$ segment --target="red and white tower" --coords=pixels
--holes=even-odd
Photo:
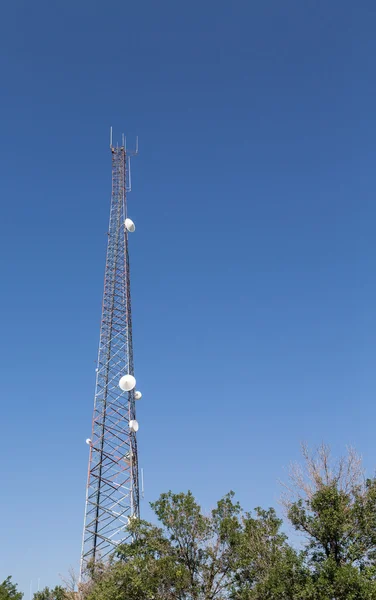
[[[131,189],[130,170],[130,155],[127,151],[124,136],[121,146],[113,146],[111,129],[112,179],[112,190],[101,325],[91,439],[86,440],[90,447],[84,527],[80,571],[81,579],[88,563],[93,564],[108,557],[119,544],[125,543],[130,539],[129,520],[134,516],[139,517],[139,474],[136,433],[138,429],[136,417],[136,400],[142,396],[135,388],[133,353],[130,272],[128,238],[135,230],[135,225],[127,214],[127,194]]]

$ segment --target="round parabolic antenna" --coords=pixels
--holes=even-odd
[[[133,375],[127,374],[122,377],[119,382],[119,387],[124,391],[129,391],[133,390],[136,384],[136,380]]]
[[[91,439],[89,438],[86,439],[86,444],[91,445]]]
[[[142,397],[142,393],[139,391],[135,391],[134,395],[135,399],[136,400],[140,400]]]
[[[139,424],[138,424],[137,420],[132,420],[130,421],[129,422],[129,427],[133,432],[137,432],[139,428]]]
[[[131,219],[127,218],[125,220],[125,226],[128,232],[134,232],[136,227],[135,226],[134,222]]]

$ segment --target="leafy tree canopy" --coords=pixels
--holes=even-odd
[[[13,583],[9,575],[0,585],[0,600],[22,600],[23,596],[23,593],[17,590],[17,584]]]
[[[61,586],[56,586],[53,588],[46,587],[42,590],[34,593],[33,600],[67,600],[67,591]]]
[[[283,522],[274,509],[257,508],[252,512],[244,512],[231,492],[221,499],[212,511],[205,513],[191,493],[165,493],[151,505],[157,520],[156,525],[143,521],[132,521],[130,526],[133,536],[132,542],[119,548],[111,561],[91,569],[90,580],[81,590],[86,600],[376,600],[376,479],[365,479],[360,459],[352,449],[336,463],[331,458],[329,448],[323,445],[314,454],[303,446],[303,465],[292,465],[283,503],[290,526],[305,536],[303,546],[298,550],[292,546],[283,530]],[[34,600],[62,600],[57,598],[40,597]]]

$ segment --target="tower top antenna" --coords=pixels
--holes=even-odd
[[[126,152],[127,156],[133,156],[138,154],[139,148],[139,139],[137,135],[136,137],[135,150],[128,151],[126,145],[126,137],[124,133],[122,133],[121,140],[122,140],[121,147],[124,148],[125,152]],[[110,146],[111,150],[114,150],[115,148],[113,141],[113,129],[111,125],[110,130]],[[117,143],[116,147],[119,147]]]

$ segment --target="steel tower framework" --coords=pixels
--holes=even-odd
[[[96,385],[91,439],[87,441],[90,447],[85,513],[80,572],[82,578],[88,563],[95,563],[108,557],[120,543],[127,543],[131,535],[127,528],[130,518],[139,516],[139,474],[136,433],[129,428],[129,422],[136,419],[135,391],[123,392],[119,386],[119,379],[126,374],[134,375],[129,258],[128,249],[128,232],[125,226],[127,215],[127,193],[130,189],[130,164],[124,136],[121,147],[113,147],[111,134],[112,172],[112,190],[100,337],[96,375]]]

